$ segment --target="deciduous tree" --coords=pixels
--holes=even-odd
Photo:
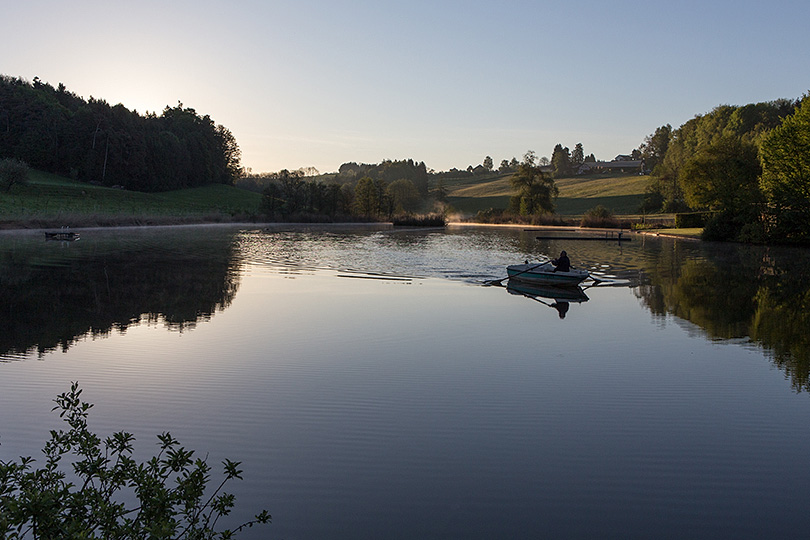
[[[28,166],[20,160],[12,158],[0,160],[0,185],[4,188],[6,192],[10,191],[12,186],[24,184],[28,182],[29,170]]]
[[[363,177],[358,182],[355,188],[354,197],[355,210],[359,215],[370,216],[377,215],[380,205],[379,195],[373,179],[369,177]]]
[[[654,133],[647,136],[642,144],[638,149],[647,169],[655,172],[656,167],[661,163],[667,151],[672,133],[672,127],[668,124],[656,129]]]
[[[753,205],[760,201],[761,195],[759,189],[758,178],[761,171],[756,148],[753,144],[743,142],[738,138],[726,137],[701,150],[686,162],[679,173],[679,181],[689,204],[695,208],[707,208],[717,211],[726,211],[738,214],[749,213]]]
[[[806,96],[794,114],[784,119],[783,124],[771,131],[763,140],[761,146],[761,160],[763,171],[760,184],[769,205],[769,211],[774,218],[775,226],[771,232],[778,239],[805,243],[810,242],[810,96]]]
[[[412,181],[408,179],[399,179],[388,185],[386,189],[386,194],[390,199],[395,212],[414,212],[419,206],[420,202],[418,190]]]
[[[517,207],[521,215],[533,215],[545,213],[552,213],[554,209],[554,200],[558,192],[553,180],[545,176],[536,163],[536,157],[533,151],[528,151],[524,157],[524,161],[519,164],[516,172],[510,179],[511,184],[516,193],[513,197],[513,206]]]
[[[704,148],[689,159],[681,169],[678,178],[688,203],[694,208],[708,208],[716,212],[704,228],[703,235],[705,239],[720,240],[732,240],[761,241],[763,229],[759,219],[759,209],[758,204],[763,199],[758,184],[760,168],[756,147],[752,143],[744,142],[739,137],[727,136]]]

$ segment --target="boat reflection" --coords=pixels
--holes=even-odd
[[[539,285],[527,284],[523,282],[510,279],[506,284],[507,291],[511,294],[527,297],[549,307],[553,308],[558,311],[559,318],[564,319],[570,307],[570,303],[581,303],[590,300],[581,287],[557,287],[550,285]]]

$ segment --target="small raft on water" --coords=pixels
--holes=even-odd
[[[511,265],[507,267],[507,273],[510,280],[514,280],[529,284],[540,285],[551,285],[561,287],[575,287],[589,277],[589,273],[585,270],[572,268],[568,271],[555,271],[555,266],[550,262],[546,262],[535,264],[523,264]]]
[[[79,239],[80,237],[79,233],[70,231],[59,231],[57,232],[45,232],[45,240],[68,241],[74,241]]]

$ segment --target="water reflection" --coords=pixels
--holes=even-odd
[[[810,401],[792,394],[763,351],[802,388],[807,390],[807,285],[802,283],[810,258],[805,251],[714,245],[642,237],[623,247],[532,238],[536,233],[512,229],[425,231],[358,230],[318,227],[238,230],[234,228],[88,233],[71,245],[12,239],[0,232],[0,351],[71,347],[58,361],[2,363],[0,422],[4,456],[33,455],[52,421],[47,404],[71,380],[81,380],[101,411],[112,411],[103,424],[133,430],[142,446],[155,434],[170,429],[218,462],[222,456],[244,460],[245,478],[236,511],[268,506],[278,518],[273,526],[278,538],[521,538],[542,530],[548,538],[599,538],[614,530],[614,536],[702,538],[722,530],[728,538],[793,537],[809,525],[803,504],[810,496],[808,473],[800,466],[810,449],[810,435],[797,427],[810,422]],[[614,281],[571,291],[483,287],[482,282],[504,277],[507,264],[555,253],[567,249],[573,263]],[[72,343],[83,335],[129,328],[100,343]],[[132,326],[152,319],[172,330],[199,327],[184,334]]]
[[[158,232],[145,230],[113,233],[86,234],[82,242],[63,246],[50,242],[16,239],[0,250],[0,323],[0,354],[7,358],[20,358],[35,351],[40,356],[51,350],[65,350],[84,337],[104,337],[115,331],[123,333],[131,326],[141,323],[161,323],[171,330],[185,331],[231,304],[239,285],[239,274],[235,264],[232,234],[212,234],[200,231],[162,229]]]
[[[342,277],[370,276],[405,280],[435,277],[478,283],[503,276],[506,265],[568,249],[576,266],[587,268],[595,276],[609,281],[598,286],[629,286],[655,318],[687,321],[711,340],[745,340],[765,350],[798,389],[810,390],[810,283],[803,279],[810,268],[810,257],[806,250],[709,244],[642,237],[628,245],[580,242],[572,249],[563,238],[535,239],[536,232],[513,229],[396,230],[386,226],[334,227],[309,226],[255,229],[190,227],[87,232],[79,243],[44,242],[41,236],[0,238],[0,325],[0,353],[6,358],[67,348],[84,336],[104,336],[140,323],[160,323],[172,330],[186,330],[230,305],[238,289],[240,272],[256,264],[293,277],[329,269]],[[560,318],[572,317],[572,305],[589,301],[585,290],[526,289],[525,284],[509,283],[506,291],[555,309]]]
[[[807,253],[798,249],[703,245],[701,257],[685,257],[677,243],[672,249],[662,249],[644,269],[649,281],[635,289],[637,295],[656,318],[671,315],[694,324],[712,340],[748,340],[764,349],[780,369],[784,370],[796,390],[810,390],[810,284],[803,277],[808,271]]]
[[[555,309],[558,313],[560,319],[564,319],[568,312],[571,303],[578,303],[587,302],[589,299],[581,287],[576,287],[564,288],[552,286],[547,286],[531,285],[518,281],[510,279],[507,283],[506,288],[509,293],[525,297],[551,308]]]

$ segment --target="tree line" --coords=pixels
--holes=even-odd
[[[371,220],[388,219],[398,216],[435,211],[437,202],[442,196],[441,185],[431,191],[429,185],[431,177],[424,162],[416,162],[412,159],[400,160],[385,160],[378,164],[362,164],[351,162],[342,164],[337,173],[319,175],[315,169],[282,170],[270,173],[248,173],[236,181],[236,186],[263,194],[259,213],[273,220],[336,221],[359,218]]]
[[[92,98],[86,100],[65,88],[63,84],[54,87],[35,78],[33,82],[2,75],[0,79],[0,158],[20,160],[33,168],[87,182],[149,192],[172,190],[214,183],[231,184],[241,174],[240,151],[233,134],[225,127],[179,103],[174,107],[166,107],[160,115],[148,112],[142,115],[119,104],[112,106],[103,100]]]
[[[669,125],[662,126],[646,138],[638,150],[653,174],[642,207],[643,212],[673,212],[706,211],[709,217],[704,226],[704,237],[709,239],[763,242],[810,243],[810,95],[795,101],[783,99],[741,106],[720,105],[707,114],[697,116],[675,130]]]
[[[583,144],[577,142],[573,151],[559,143],[553,149],[551,160],[547,156],[536,157],[534,151],[530,151],[533,157],[533,164],[544,169],[546,174],[551,174],[555,179],[574,175],[583,163],[596,162],[594,154],[585,155]],[[513,174],[519,171],[520,166],[525,163],[525,154],[523,162],[514,157],[510,160],[503,159],[495,170],[493,157],[487,155],[480,165],[474,166],[470,165],[464,170],[456,168],[452,168],[447,171],[432,173],[437,178],[462,178],[482,175],[499,174]]]
[[[442,212],[446,207],[447,191],[444,187],[444,180],[487,174],[508,174],[514,191],[507,209],[498,212],[498,219],[514,217],[533,220],[554,212],[558,190],[552,178],[573,174],[577,164],[595,160],[593,154],[585,156],[582,144],[578,142],[573,153],[558,144],[554,155],[560,169],[555,169],[549,159],[544,157],[538,159],[534,151],[528,151],[521,160],[503,160],[499,169],[495,172],[493,159],[487,155],[480,166],[460,170],[455,168],[442,172],[428,170],[424,163],[411,160],[385,160],[378,164],[348,162],[341,165],[337,173],[320,175],[312,169],[284,170],[278,172],[254,174],[250,172],[237,180],[236,186],[262,193],[260,213],[273,219],[284,220],[318,220],[326,218],[330,220],[350,218],[384,219],[417,213]]]

